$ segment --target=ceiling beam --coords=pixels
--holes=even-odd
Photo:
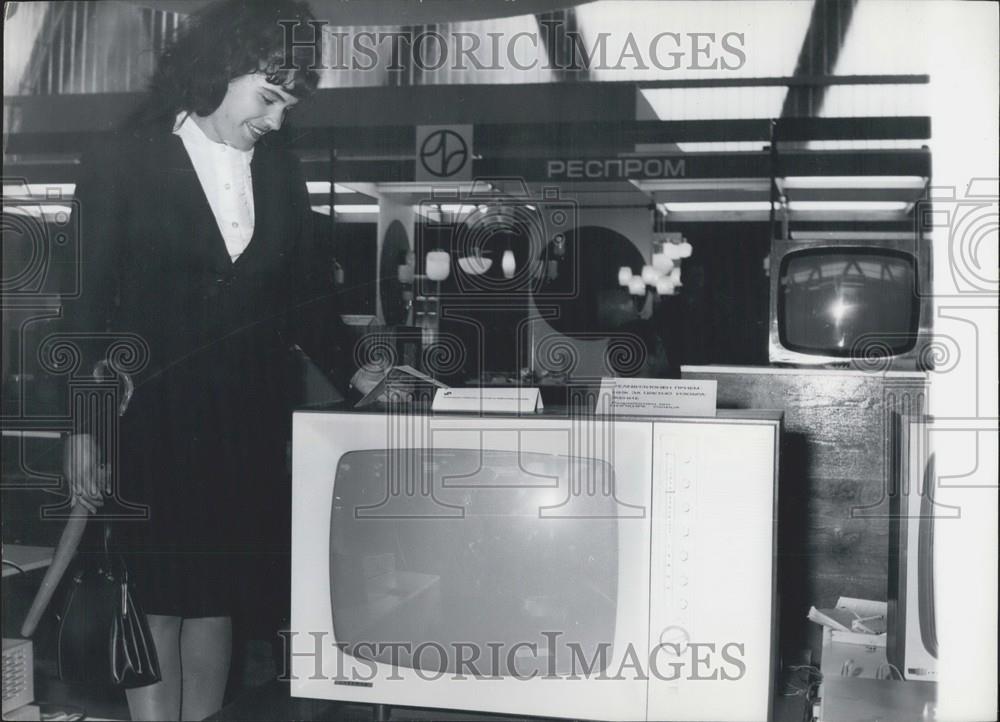
[[[794,73],[796,77],[830,76],[834,74],[838,57],[851,20],[857,0],[815,0],[808,28],[804,38]],[[782,117],[818,116],[828,85],[797,85],[789,88],[781,113]]]
[[[536,134],[548,127],[559,129],[548,134],[555,139],[563,133],[560,124],[594,124],[603,133],[635,124],[635,99],[638,88],[654,86],[631,82],[590,83],[567,82],[497,86],[479,85],[458,85],[321,89],[296,112],[295,128],[361,128],[371,130],[421,124],[473,124],[479,126],[506,126]],[[141,92],[30,96],[5,96],[4,134],[35,133],[63,133],[109,131],[121,125],[146,97]],[[632,142],[667,142],[679,140],[727,140],[766,139],[767,119],[751,120],[683,121],[649,125],[665,129],[654,139],[633,138]],[[820,84],[915,83],[927,82],[926,76],[881,76],[877,77],[744,79],[730,85],[789,85],[790,81]],[[714,123],[719,130],[707,138],[668,137],[680,128],[712,129]],[[850,132],[860,138],[870,137],[866,121],[859,119]],[[740,124],[752,124],[755,129],[752,136],[745,136]],[[712,87],[701,80],[698,87]],[[811,135],[808,139],[820,139],[824,136]],[[892,132],[904,132],[902,126]]]
[[[475,153],[486,158],[581,156],[632,154],[637,144],[668,144],[690,142],[760,142],[761,148],[769,142],[771,125],[768,119],[727,120],[496,124],[492,123],[472,124]],[[299,151],[320,150],[325,157],[330,148],[335,148],[340,159],[413,158],[415,151],[415,129],[413,125],[401,126],[304,127],[298,124],[290,130],[290,144]],[[779,144],[815,140],[928,140],[931,133],[930,119],[922,116],[909,117],[815,118],[787,118],[778,120],[774,127],[774,138]],[[9,154],[58,154],[75,153],[104,137],[111,139],[113,131],[103,129],[95,131],[86,130],[14,133],[6,137],[5,152]]]
[[[576,45],[580,32],[574,8],[569,8],[564,10],[544,13],[536,15],[540,35],[547,55],[548,65],[552,70],[553,78],[558,81],[569,81],[584,82],[590,80],[589,64],[579,53],[580,48]]]
[[[720,179],[743,178],[769,179],[775,170],[778,176],[931,176],[931,155],[928,149],[861,151],[793,151],[780,154],[778,168],[774,168],[768,152],[669,154],[639,158],[635,162],[626,164],[631,159],[583,156],[568,159],[542,155],[531,157],[497,157],[477,159],[473,163],[473,178],[521,178],[527,181],[553,184],[569,182],[604,182],[634,180],[655,180],[662,177],[676,179]],[[337,159],[336,169],[337,183],[396,183],[413,182],[415,178],[415,161],[411,158],[385,159]],[[26,163],[17,157],[5,161],[5,176],[23,178],[35,183],[62,183],[77,182],[80,170],[74,157],[43,163]],[[321,156],[303,158],[303,171],[307,180],[329,180],[329,160]],[[668,167],[671,175],[662,175]]]

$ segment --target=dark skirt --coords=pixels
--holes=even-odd
[[[286,568],[290,545],[290,481],[286,457],[291,415],[274,385],[252,384],[240,374],[212,374],[212,378],[178,378],[176,374],[165,383],[138,392],[122,424],[120,487],[124,501],[141,508],[141,518],[120,522],[118,538],[145,613],[185,617],[233,616],[261,581],[261,571]],[[172,393],[171,389],[193,389],[198,393]]]

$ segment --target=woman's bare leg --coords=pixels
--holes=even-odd
[[[201,720],[219,710],[222,705],[231,662],[232,642],[232,623],[229,617],[184,618],[181,628],[180,646],[182,681],[181,720]]]
[[[146,720],[179,720],[181,711],[181,631],[182,621],[180,617],[149,614],[147,618],[161,672],[161,681],[154,684],[126,690],[130,716],[133,721]]]

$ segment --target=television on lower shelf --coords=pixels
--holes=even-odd
[[[769,412],[691,419],[543,415],[527,417],[318,412],[295,413],[293,445],[292,617],[289,637],[291,693],[299,697],[512,714],[622,720],[762,720],[770,718],[775,658],[775,502],[780,414]]]
[[[937,681],[938,641],[935,602],[934,555],[935,518],[940,514],[948,515],[952,507],[938,507],[933,500],[936,482],[934,454],[929,451],[928,429],[932,422],[931,418],[902,415],[896,420],[899,446],[898,461],[895,477],[896,486],[890,498],[888,612],[887,658],[906,680]]]

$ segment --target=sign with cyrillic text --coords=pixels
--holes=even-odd
[[[626,378],[604,378],[602,383],[596,412],[607,414],[654,416],[682,416],[711,417],[716,415],[717,380],[689,380]]]

